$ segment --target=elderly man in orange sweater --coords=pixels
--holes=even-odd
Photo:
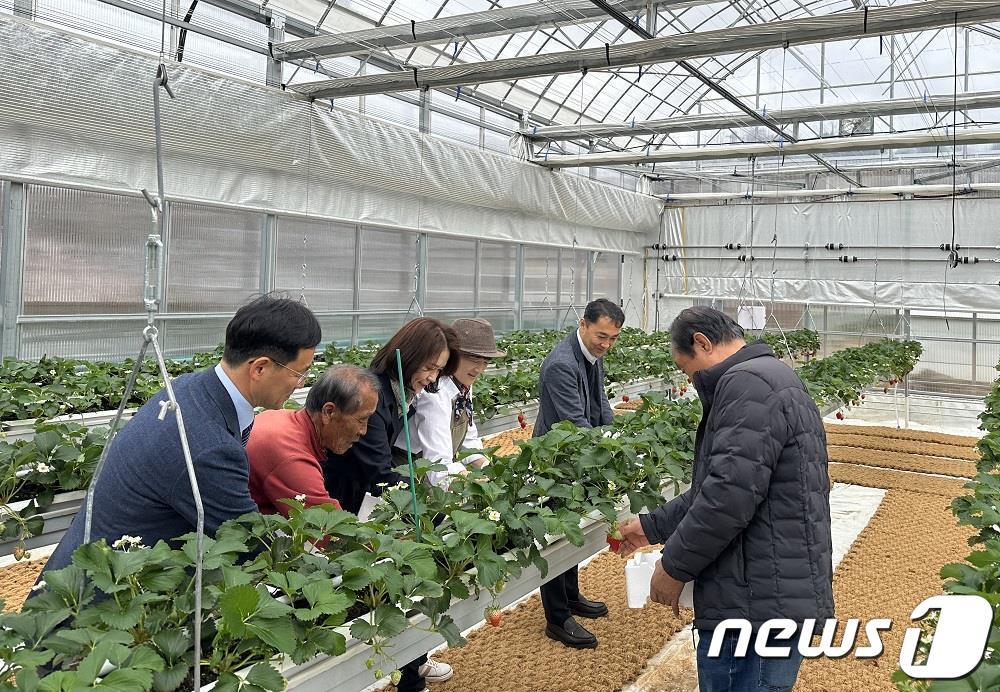
[[[308,506],[330,503],[339,509],[340,503],[329,495],[325,486],[321,462],[327,458],[327,450],[342,455],[366,433],[368,419],[377,408],[379,385],[377,378],[370,371],[351,365],[336,365],[327,370],[310,389],[304,408],[298,411],[282,410],[265,411],[257,416],[246,448],[250,466],[249,490],[261,512],[287,514],[288,506],[279,500],[304,496],[304,504]]]

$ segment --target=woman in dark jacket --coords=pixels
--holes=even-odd
[[[344,510],[357,514],[367,492],[378,497],[385,486],[380,484],[394,485],[403,479],[392,469],[399,464],[393,457],[393,443],[403,430],[402,397],[406,397],[408,413],[412,413],[411,402],[423,389],[436,393],[438,379],[442,376],[450,376],[455,372],[460,355],[457,334],[453,329],[432,318],[421,317],[407,322],[376,354],[369,368],[378,376],[380,386],[378,407],[368,421],[366,434],[343,455],[328,453],[324,469],[325,484],[330,496],[337,499]],[[426,682],[442,682],[452,677],[451,666],[421,657],[401,668],[402,677],[397,687],[398,692],[423,692]],[[399,384],[396,358],[396,349],[400,349],[404,387]]]
[[[369,367],[379,378],[380,388],[377,408],[368,421],[366,434],[343,455],[328,454],[324,470],[326,485],[331,497],[338,499],[344,510],[358,513],[366,492],[376,496],[380,495],[384,484],[393,485],[403,479],[392,469],[399,464],[393,458],[392,445],[403,430],[402,409],[402,396],[406,396],[410,413],[409,403],[421,390],[436,392],[439,377],[453,375],[459,359],[458,338],[453,329],[432,318],[421,317],[407,323],[377,352]],[[400,350],[405,385],[403,394],[399,388],[395,351]]]

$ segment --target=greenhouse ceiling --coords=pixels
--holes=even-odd
[[[984,0],[935,0],[916,2],[845,0],[445,0],[167,0],[171,57],[195,62],[192,47],[185,56],[183,34],[228,44],[276,67],[267,82],[347,107],[375,98],[391,120],[395,102],[423,112],[430,102],[445,122],[475,119],[496,133],[521,134],[519,154],[529,159],[650,173],[652,162],[698,160],[694,152],[678,155],[666,152],[693,147],[799,142],[831,137],[924,134],[913,141],[948,142],[952,125],[964,131],[1000,124],[1000,6]],[[160,18],[162,0],[0,0],[0,10],[33,4],[36,17],[127,42],[134,40],[125,26],[117,37],[95,7],[128,10],[151,21]],[[992,138],[974,139],[948,155],[987,160],[1000,153]],[[820,153],[788,160],[787,165],[807,170],[831,168]],[[213,53],[210,66],[239,73],[250,60],[226,60]],[[680,164],[665,170],[661,164],[654,172],[662,178],[700,165]],[[923,150],[892,150],[891,157],[928,157]],[[852,153],[851,160],[879,157],[878,151]]]

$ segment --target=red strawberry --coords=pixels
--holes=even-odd
[[[627,394],[622,396],[622,401],[626,403],[630,401],[630,397]]]
[[[843,420],[845,417],[844,413],[842,411],[838,411],[836,414],[836,418],[839,420]]]
[[[860,397],[860,398],[862,401],[865,400],[866,396],[867,395],[862,394]]]
[[[527,425],[525,421],[521,420],[520,423],[521,430],[522,429],[526,429]]]
[[[493,605],[485,609],[484,616],[487,623],[494,627],[498,627],[501,626],[503,618],[501,610]]]
[[[617,553],[620,549],[621,543],[621,539],[613,536],[609,534],[606,539],[609,547],[611,551]]]
[[[683,386],[680,391],[681,396],[685,395],[688,388],[687,386]]]
[[[523,414],[519,414],[517,417],[518,422],[522,424],[525,422],[525,418]]]
[[[892,379],[888,382],[891,386],[895,386],[897,384],[898,380],[896,379]]]
[[[888,387],[884,387],[883,390],[883,391],[886,395],[888,392]]]

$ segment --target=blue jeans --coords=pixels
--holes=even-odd
[[[763,658],[757,655],[753,645],[757,634],[754,630],[745,656],[739,658],[734,655],[739,633],[731,631],[726,633],[719,657],[707,656],[714,631],[710,629],[698,629],[699,639],[697,650],[697,662],[700,692],[790,692],[794,685],[802,658],[797,649],[798,637],[794,637],[790,640],[770,640],[771,645],[791,647],[791,655],[786,658]]]

